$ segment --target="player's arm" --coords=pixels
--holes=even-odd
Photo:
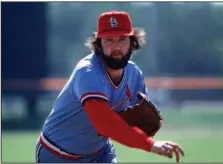
[[[109,137],[118,142],[129,147],[136,148],[144,150],[148,152],[150,151],[157,154],[162,155],[169,157],[172,157],[172,153],[167,152],[174,152],[179,149],[178,145],[173,143],[165,142],[161,143],[158,141],[155,142],[151,139],[146,136],[146,134],[137,128],[133,128],[127,125],[127,123],[123,120],[113,111],[109,108],[106,84],[103,80],[103,77],[100,77],[100,73],[96,73],[89,68],[81,70],[75,78],[74,83],[74,93],[80,100],[84,107],[84,108],[97,132],[98,132],[102,135]],[[170,148],[169,144],[173,144]]]
[[[93,99],[89,99],[84,102],[84,108],[88,115],[95,128],[99,133],[104,135],[105,136],[109,137],[118,142],[129,147],[141,149],[150,152],[150,151],[159,155],[165,156],[169,158],[173,158],[172,154],[175,153],[176,155],[176,161],[179,162],[180,158],[180,154],[184,155],[182,148],[180,148],[178,144],[172,142],[164,141],[155,141],[147,137],[144,132],[143,132],[137,128],[132,128],[127,125],[116,113],[109,108],[109,104],[104,100]]]
[[[151,148],[154,142],[152,139],[147,137],[146,134],[139,129],[135,127],[129,127],[126,122],[119,117],[115,112],[110,109],[108,102],[102,99],[97,99],[91,98],[93,99],[89,99],[84,102],[84,108],[88,115],[93,125],[97,132],[98,132],[102,135],[109,137],[117,142],[132,148],[136,148],[144,150],[148,152],[151,151]]]
[[[109,137],[114,140],[122,144],[133,148],[137,148],[142,149],[146,151],[150,151],[152,145],[153,145],[154,141],[146,136],[142,131],[137,128],[132,128],[128,126],[126,122],[119,117],[115,112],[110,109],[108,102],[108,98],[107,87],[103,77],[100,72],[96,72],[90,68],[83,68],[77,74],[75,78],[74,85],[74,92],[80,100],[94,127],[98,133],[104,136]]]

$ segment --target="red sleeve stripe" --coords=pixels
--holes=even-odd
[[[104,93],[96,92],[89,92],[84,94],[83,94],[80,99],[81,100],[81,104],[85,99],[92,97],[101,98],[107,100],[108,100],[107,94],[106,96]]]

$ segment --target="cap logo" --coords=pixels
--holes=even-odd
[[[116,18],[112,17],[110,17],[109,21],[112,28],[114,28],[118,27],[118,23]]]

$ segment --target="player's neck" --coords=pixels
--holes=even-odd
[[[106,70],[108,73],[110,77],[114,83],[119,83],[122,78],[124,70],[125,69],[113,70],[115,69],[106,68]]]

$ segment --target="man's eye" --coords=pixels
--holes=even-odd
[[[112,43],[112,40],[106,40],[107,43]]]
[[[121,44],[122,43],[125,43],[126,41],[126,39],[124,38],[122,39],[120,39]]]

